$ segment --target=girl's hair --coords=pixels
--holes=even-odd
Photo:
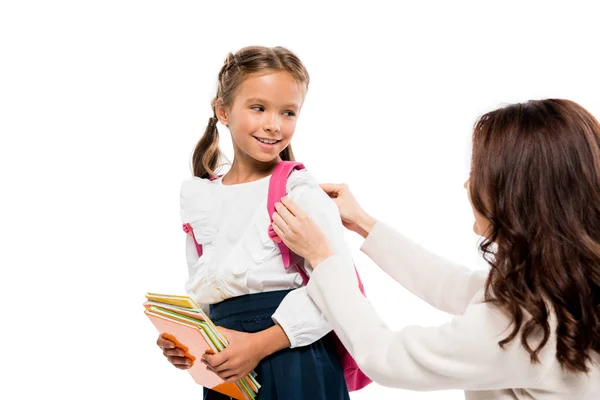
[[[250,74],[259,73],[285,71],[291,74],[299,84],[304,84],[307,88],[310,80],[309,75],[305,67],[296,55],[283,47],[275,47],[271,48],[259,46],[252,46],[243,48],[234,54],[229,53],[218,75],[217,95],[212,101],[213,117],[210,118],[204,134],[197,144],[192,157],[193,170],[194,176],[202,178],[215,177],[215,171],[221,164],[222,155],[219,146],[219,134],[217,128],[216,108],[217,102],[226,107],[231,105],[239,87]],[[283,161],[293,161],[294,157],[291,146],[290,144],[279,154]]]
[[[600,352],[600,126],[595,118],[581,106],[569,100],[548,99],[507,106],[483,115],[476,123],[474,129],[470,193],[475,209],[490,221],[490,229],[480,246],[482,254],[491,267],[485,290],[486,301],[509,314],[512,321],[512,331],[499,344],[502,348],[521,332],[520,339],[532,362],[539,363],[538,355],[549,339],[551,312],[557,317],[556,358],[564,369],[574,372],[587,372],[592,352]]]

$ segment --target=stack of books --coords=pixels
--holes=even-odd
[[[225,336],[221,334],[215,325],[192,298],[185,296],[151,293],[146,293],[145,313],[163,337],[175,343],[177,347],[184,350],[186,356],[192,360],[193,364],[188,370],[196,383],[210,389],[239,400],[254,400],[260,387],[256,379],[256,374],[253,370],[248,376],[234,383],[227,383],[201,362],[201,358],[204,353],[218,353],[230,345]]]

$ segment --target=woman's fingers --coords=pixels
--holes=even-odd
[[[276,234],[282,238],[280,234],[287,235],[290,233],[290,228],[286,222],[283,219],[277,211],[273,216],[273,227]]]
[[[338,184],[333,184],[327,183],[325,184],[321,184],[320,186],[330,197],[335,198],[339,195],[344,185]]]
[[[281,201],[282,204],[287,211],[291,214],[297,217],[304,217],[305,215],[304,211],[291,199],[287,197],[283,197]]]
[[[291,222],[296,214],[284,204],[282,202],[278,202],[275,204],[275,208],[277,212],[283,220],[287,223]]]
[[[283,241],[282,238],[283,234],[284,236],[284,232],[277,226],[275,222],[273,222],[272,227],[273,225],[273,230],[277,236],[278,237],[273,238],[273,239],[276,243],[280,243]]]

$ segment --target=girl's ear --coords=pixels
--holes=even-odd
[[[215,107],[215,112],[216,116],[221,123],[226,126],[228,126],[228,112],[226,108],[223,103],[223,100],[220,98],[218,98]]]

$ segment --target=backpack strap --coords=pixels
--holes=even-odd
[[[281,200],[287,193],[287,182],[290,175],[294,170],[301,170],[305,169],[304,165],[298,162],[282,161],[276,166],[270,179],[267,205],[267,209],[271,223],[269,227],[268,235],[272,238],[278,237],[272,228],[273,216],[275,209],[275,204]],[[301,276],[304,284],[308,283],[309,278],[306,272],[297,263],[291,250],[281,241],[278,244],[282,257],[285,270],[293,265],[297,270]]]
[[[203,254],[203,250],[202,245],[197,242],[194,234],[193,229],[189,223],[186,223],[182,225],[182,227],[183,231],[190,236],[191,236],[195,245],[198,256],[201,257]],[[218,176],[213,176],[208,178],[209,181],[213,181],[223,176],[224,175],[216,175]]]

